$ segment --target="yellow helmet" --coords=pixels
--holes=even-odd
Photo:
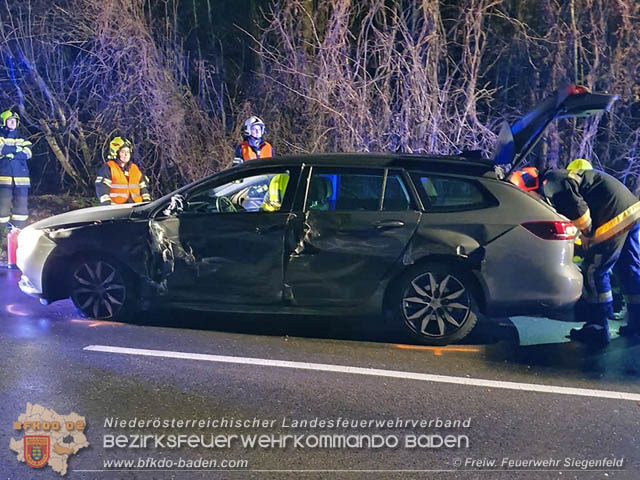
[[[19,114],[14,112],[10,109],[5,111],[0,114],[0,127],[6,127],[6,122],[11,118],[15,118],[17,121],[17,125],[19,124],[20,118]]]
[[[110,141],[109,148],[109,152],[108,159],[116,159],[118,154],[121,148],[126,147],[133,151],[132,142],[119,136]]]
[[[594,168],[593,167],[590,162],[585,159],[581,158],[577,158],[571,162],[567,165],[566,169],[571,171],[574,170],[591,170]]]

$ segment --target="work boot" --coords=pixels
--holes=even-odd
[[[627,337],[640,336],[640,326],[632,324],[626,324],[628,325],[624,325],[619,328],[618,333],[620,336]]]
[[[631,337],[640,335],[640,305],[634,304],[627,304],[627,325],[621,326],[618,332],[620,336]]]
[[[572,341],[576,341],[594,346],[604,346],[608,344],[610,340],[608,325],[605,326],[591,323],[585,325],[580,329],[571,329],[569,337]]]
[[[608,320],[612,313],[612,302],[606,303],[591,303],[586,305],[587,309],[586,315],[586,324],[580,329],[571,329],[569,337],[572,341],[576,341],[588,344],[594,346],[604,346],[608,344],[610,340]]]

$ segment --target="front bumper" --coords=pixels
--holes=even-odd
[[[43,287],[45,265],[51,254],[56,247],[56,243],[49,238],[44,230],[35,229],[30,226],[22,230],[18,239],[17,260],[17,266],[22,271],[22,276],[19,282],[19,287],[21,291],[28,295],[43,298],[45,294]]]

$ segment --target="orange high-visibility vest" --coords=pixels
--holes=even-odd
[[[244,161],[260,158],[269,158],[273,156],[273,153],[271,144],[265,141],[259,150],[258,155],[257,156],[254,149],[249,145],[248,141],[244,141],[241,145],[241,149],[242,157]]]
[[[120,167],[117,162],[111,160],[107,162],[111,171],[111,179],[112,183],[110,189],[109,195],[113,203],[120,204],[128,203],[130,197],[135,204],[143,201],[140,190],[140,183],[142,179],[142,173],[135,163],[130,165],[128,178]]]

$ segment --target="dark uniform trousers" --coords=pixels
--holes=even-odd
[[[609,274],[613,270],[620,282],[622,292],[627,303],[629,322],[633,324],[640,324],[640,223],[636,223],[626,232],[621,233],[606,241],[593,246],[587,251],[583,265],[585,299],[590,305],[587,322],[592,323],[603,324],[606,319],[612,317],[612,294]]]
[[[28,187],[18,186],[0,186],[0,232],[4,233],[5,228],[8,223],[20,228],[25,227],[28,217]]]

